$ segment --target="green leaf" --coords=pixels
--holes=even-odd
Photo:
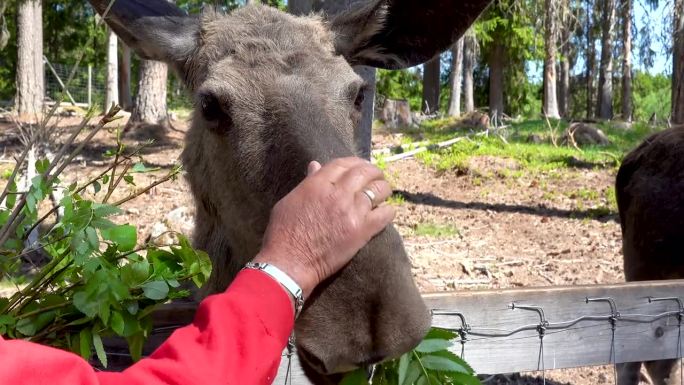
[[[7,314],[2,314],[4,315],[0,315],[0,325],[14,325],[16,321],[15,318]]]
[[[26,197],[26,207],[29,212],[32,213],[36,212],[36,200],[33,194],[27,194]]]
[[[85,291],[80,291],[74,294],[73,299],[73,303],[77,310],[78,310],[85,315],[90,318],[94,318],[98,311],[100,306],[98,299],[99,293],[95,290],[90,290],[86,289]]]
[[[475,376],[470,374],[458,373],[450,373],[448,376],[452,383],[460,385],[482,385],[479,379]]]
[[[134,179],[135,178],[131,175],[125,175],[123,178],[126,183],[131,185],[135,186]]]
[[[102,177],[102,183],[104,184],[108,184],[110,179],[110,178],[109,174],[107,174]]]
[[[409,365],[412,353],[409,353],[402,355],[399,361],[398,371],[399,385],[400,385],[404,384],[408,370]]]
[[[93,250],[95,250],[99,248],[99,239],[96,231],[95,228],[91,227],[86,227],[85,232],[88,243]]]
[[[466,368],[470,374],[474,373],[474,371],[470,365],[464,360],[462,358],[455,354],[450,351],[442,351],[431,353],[431,355],[436,356],[443,357],[448,359],[459,364],[460,365]]]
[[[80,354],[86,361],[90,359],[92,353],[91,348],[91,344],[92,338],[91,333],[89,329],[82,329],[79,334],[79,338],[80,342],[79,350]]]
[[[459,337],[458,333],[453,331],[440,328],[432,327],[424,339],[435,339],[448,340],[452,340]]]
[[[128,346],[129,344],[129,351],[133,360],[138,362],[142,356],[143,347],[145,340],[144,333],[138,333],[127,338]]]
[[[433,355],[421,356],[421,362],[423,366],[427,369],[438,371],[446,372],[469,373],[468,369],[459,363],[444,357]]]
[[[453,345],[450,341],[441,339],[425,339],[414,349],[421,353],[431,353],[444,350],[448,350],[448,348]]]
[[[106,240],[110,241],[118,245],[118,250],[124,252],[133,250],[135,248],[137,241],[137,231],[135,227],[131,225],[121,225],[110,228],[101,230],[102,237]]]
[[[150,265],[148,261],[138,262],[130,263],[126,265],[121,268],[121,279],[124,284],[130,287],[136,287],[147,281],[150,275]]]
[[[33,318],[23,318],[18,321],[16,325],[16,329],[25,336],[29,337],[34,335],[37,331],[37,326]]]
[[[117,311],[113,311],[111,315],[111,319],[110,326],[113,331],[119,335],[123,336],[125,331],[125,322],[123,317],[122,314]]]
[[[43,174],[46,172],[50,165],[50,163],[48,159],[39,159],[41,160],[37,160],[35,164],[36,170],[38,173]]]
[[[145,173],[159,170],[159,168],[149,168],[145,166],[142,162],[138,162],[140,163],[136,163],[131,169],[131,172],[136,173]]]
[[[360,369],[347,374],[340,383],[340,385],[368,385],[366,370]]]
[[[145,297],[154,300],[161,300],[167,297],[169,290],[168,284],[164,281],[153,281],[147,283],[142,286]]]
[[[132,315],[136,315],[139,309],[139,305],[138,301],[126,301],[125,304],[126,310]]]
[[[406,376],[403,383],[400,382],[399,385],[412,385],[415,383],[422,373],[422,369],[417,361],[411,361],[408,367],[407,371]]]
[[[117,215],[122,213],[121,209],[115,206],[107,204],[94,203],[92,207],[94,212],[95,216],[101,218],[108,217],[113,215]]]
[[[94,181],[92,185],[93,186],[94,194],[98,194],[101,190],[101,185],[98,181]]]
[[[106,368],[108,364],[107,360],[107,356],[105,352],[101,337],[93,328],[92,337],[92,341],[98,358],[102,365]]]

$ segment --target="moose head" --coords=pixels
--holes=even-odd
[[[115,0],[104,19],[117,35],[143,58],[167,62],[173,67],[194,97],[195,111],[182,156],[197,208],[195,246],[208,252],[215,266],[206,292],[223,291],[243,265],[258,253],[272,207],[304,178],[309,161],[316,160],[324,163],[332,159],[355,155],[354,131],[360,120],[364,82],[352,69],[353,64],[392,69],[406,68],[425,62],[454,43],[484,9],[490,0],[379,0],[358,2],[357,6],[331,20],[319,15],[296,17],[266,6],[248,6],[227,14],[209,10],[192,17],[165,0]],[[297,346],[305,370],[315,383],[330,383],[336,380],[336,374],[397,356],[411,349],[422,339],[430,325],[430,316],[412,279],[409,262],[399,234],[390,226],[372,240],[344,270],[317,289],[308,301],[296,325]],[[110,0],[90,0],[100,14],[108,10]]]

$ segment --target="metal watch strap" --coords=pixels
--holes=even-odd
[[[260,270],[268,275],[276,281],[290,293],[294,300],[295,306],[295,318],[298,317],[304,304],[303,291],[295,281],[285,273],[283,271],[272,265],[267,263],[260,263],[250,262],[245,265],[246,269]]]

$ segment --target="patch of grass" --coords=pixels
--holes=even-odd
[[[476,137],[464,140],[446,149],[429,151],[419,155],[418,159],[427,165],[442,171],[456,171],[462,173],[468,172],[468,160],[474,156],[491,156],[515,159],[525,171],[546,172],[559,169],[580,168],[610,168],[618,166],[622,158],[646,137],[657,130],[645,124],[636,123],[628,130],[617,128],[608,123],[598,124],[613,144],[604,147],[596,146],[587,146],[579,150],[569,146],[562,145],[554,146],[550,140],[539,144],[527,143],[527,137],[533,134],[547,138],[552,134],[545,122],[540,120],[515,123],[508,129],[509,137],[505,140],[497,136],[485,137]],[[454,137],[456,131],[449,128],[449,120],[442,119],[423,123],[422,138],[435,143]],[[550,123],[552,127],[557,127],[555,134],[560,137],[568,126],[567,122]]]
[[[460,235],[460,233],[454,226],[450,225],[443,225],[431,223],[421,223],[416,226],[414,230],[414,234],[418,236],[423,236],[439,238],[440,237],[448,237],[453,236]]]
[[[400,194],[393,194],[387,201],[388,204],[396,206],[400,206],[405,205],[406,201],[404,196]]]
[[[5,169],[1,171],[0,172],[0,179],[4,180],[8,180],[12,174],[13,170],[11,169]]]
[[[614,186],[610,186],[610,187],[605,190],[604,189],[603,195],[606,202],[609,208],[616,212],[618,211],[618,210],[615,187]]]
[[[600,196],[599,192],[594,190],[582,188],[571,192],[567,193],[568,198],[573,199],[581,199],[589,201],[598,201]]]

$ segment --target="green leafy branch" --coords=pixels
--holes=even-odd
[[[456,333],[445,329],[433,328],[422,342],[413,350],[394,360],[379,364],[375,371],[371,380],[373,385],[481,385],[479,379],[475,376],[472,368],[461,358],[448,350],[452,345],[451,341],[458,337]],[[358,370],[345,376],[341,385],[366,385],[370,383],[365,370]]]
[[[137,228],[129,224],[117,224],[111,220],[122,212],[118,206],[140,196],[159,184],[175,179],[182,169],[177,166],[148,185],[134,190],[113,204],[106,203],[123,183],[136,187],[134,174],[159,170],[146,168],[139,154],[144,145],[129,152],[117,134],[117,147],[106,154],[113,162],[105,171],[81,185],[77,182],[65,187],[60,179],[66,168],[101,128],[115,120],[119,108],[113,108],[73,150],[69,150],[90,120],[90,116],[71,134],[53,160],[40,159],[34,164],[38,173],[27,190],[18,192],[15,180],[26,159],[25,153],[20,156],[0,200],[4,203],[0,209],[0,270],[10,278],[17,270],[23,257],[39,252],[48,257],[49,262],[38,269],[28,284],[7,298],[0,298],[0,334],[10,338],[20,338],[71,350],[89,359],[93,351],[103,365],[108,366],[102,340],[105,336],[121,336],[128,341],[131,354],[135,359],[141,357],[143,344],[152,329],[151,314],[158,305],[190,294],[182,283],[191,282],[200,287],[211,273],[210,260],[205,253],[194,250],[184,236],[177,234],[178,244],[159,247],[150,242],[138,247]],[[45,201],[56,188],[65,192],[60,201],[44,214]],[[84,198],[83,193],[91,189],[96,198],[103,186],[107,186],[100,201]],[[38,241],[27,245],[28,236],[34,231],[39,231]],[[51,215],[56,217],[55,223],[45,226]]]

